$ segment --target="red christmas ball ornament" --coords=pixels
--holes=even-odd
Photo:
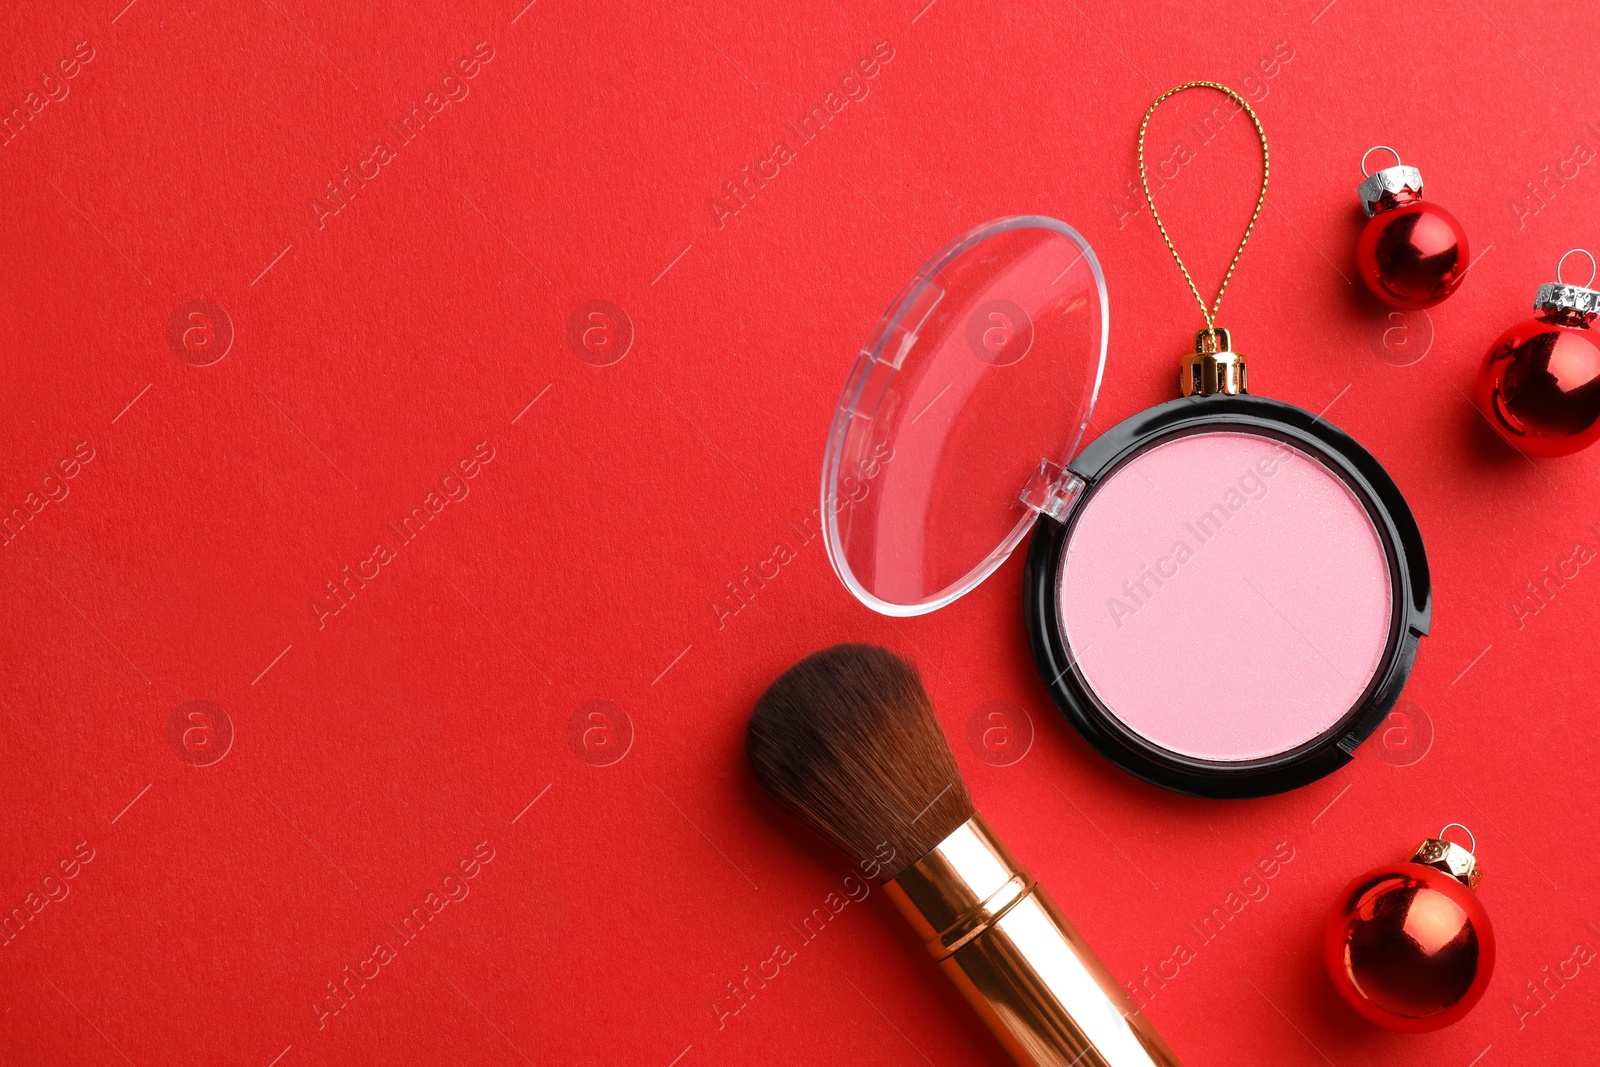
[[[1446,210],[1422,199],[1422,177],[1416,168],[1402,165],[1398,153],[1386,146],[1377,146],[1362,157],[1363,180],[1357,191],[1368,220],[1357,244],[1357,265],[1364,283],[1382,301],[1396,307],[1413,310],[1435,306],[1454,292],[1461,282],[1470,263],[1466,233],[1457,219]],[[1395,155],[1395,166],[1366,174],[1366,158],[1380,149]]]
[[[1479,406],[1500,436],[1522,452],[1544,457],[1572,454],[1600,440],[1600,340],[1590,328],[1600,310],[1600,291],[1559,281],[1562,263],[1576,252],[1589,257],[1592,266],[1588,285],[1594,282],[1594,257],[1584,249],[1574,249],[1563,256],[1557,270],[1558,282],[1540,285],[1535,299],[1535,317],[1509,329],[1495,342],[1479,371],[1477,390]]]
[[[1352,881],[1341,893],[1325,925],[1324,957],[1333,984],[1347,1003],[1369,1021],[1392,1030],[1415,1033],[1436,1030],[1457,1022],[1475,1006],[1488,986],[1494,965],[1495,941],[1488,914],[1474,892],[1482,873],[1471,849],[1443,840],[1448,827],[1438,837],[1422,841],[1409,862],[1375,868]]]

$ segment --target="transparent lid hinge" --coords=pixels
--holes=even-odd
[[[1058,520],[1064,516],[1074,498],[1084,488],[1085,482],[1069,470],[1049,460],[1041,460],[1039,466],[1026,485],[1020,497],[1022,503],[1032,510]]]

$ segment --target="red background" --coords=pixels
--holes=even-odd
[[[1294,857],[1147,1005],[1185,1064],[1525,1064],[1598,1058],[1599,967],[1600,895],[1594,887],[1596,596],[1589,567],[1535,605],[1524,588],[1600,537],[1600,453],[1532,463],[1497,442],[1468,401],[1477,362],[1573,244],[1594,245],[1600,114],[1592,44],[1577,3],[1321,1],[1228,5],[856,0],[831,5],[524,2],[317,5],[306,0],[76,0],[3,13],[0,108],[26,115],[0,152],[3,511],[23,506],[81,441],[94,452],[0,551],[1,907],[26,919],[0,951],[0,1061],[19,1064],[698,1063],[988,1064],[1001,1055],[875,890],[802,944],[792,927],[840,886],[848,864],[774,812],[743,766],[742,725],[759,690],[798,656],[841,639],[881,641],[924,671],[976,800],[1122,978],[1140,982],[1282,842]],[[1020,558],[945,612],[895,623],[858,606],[831,575],[822,545],[792,531],[815,507],[823,434],[854,353],[887,303],[928,254],[975,223],[1018,212],[1058,215],[1084,231],[1105,264],[1113,311],[1109,374],[1096,429],[1165,398],[1199,317],[1145,212],[1129,199],[1138,116],[1161,89],[1196,76],[1228,81],[1255,99],[1272,141],[1272,193],[1223,309],[1258,392],[1321,410],[1380,457],[1415,508],[1434,572],[1435,618],[1396,725],[1340,774],[1286,796],[1241,804],[1189,800],[1138,784],[1090,752],[1051,709],[1029,662],[1019,613]],[[1464,1022],[1435,1036],[1392,1036],[1361,1023],[1332,993],[1316,951],[1324,912],[1341,884],[1454,820],[1475,830],[1501,956],[1488,996]],[[1360,154],[1392,143],[1469,230],[1477,260],[1459,294],[1426,316],[1392,321],[1353,285]],[[1214,285],[1244,218],[1258,157],[1237,121],[1158,195],[1203,286]],[[482,441],[494,460],[321,629],[311,603]],[[486,840],[495,857],[337,1013],[311,1005]],[[567,338],[569,317],[591,299],[623,308],[635,336],[621,361],[594,367]],[[784,124],[823,102],[881,41],[893,54],[815,141],[800,149]],[[1021,762],[993,767],[965,737],[968,720],[994,701],[1035,738]],[[388,131],[482,42],[493,52],[413,141]],[[796,155],[737,213],[709,204],[783,139]],[[382,139],[396,152],[338,213],[309,204]],[[186,762],[220,744],[218,715],[171,742],[168,721],[189,700],[209,700],[232,722],[231,750],[209,767]],[[782,540],[797,553],[736,615],[713,605]],[[715,1004],[781,940],[797,957],[735,1013]],[[168,319],[194,298],[220,306],[235,336],[217,363],[218,313],[169,344]],[[1215,101],[1188,94],[1152,125],[1155,160]],[[36,113],[27,100],[82,40],[94,56]]]

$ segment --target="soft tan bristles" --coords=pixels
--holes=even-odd
[[[781,675],[757,702],[747,730],[746,751],[759,780],[784,805],[829,840],[860,861],[875,862],[883,879],[892,878],[924,855],[974,814],[973,806],[916,670],[891,652],[869,645],[839,645],[808,657]]]

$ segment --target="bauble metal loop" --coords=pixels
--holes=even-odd
[[[1374,151],[1384,150],[1390,152],[1394,157],[1395,161],[1394,166],[1399,167],[1403,165],[1401,158],[1396,150],[1386,145],[1376,145],[1366,151],[1362,157],[1360,166],[1364,177],[1369,177],[1371,173],[1367,170],[1366,161]]]
[[[1591,288],[1595,280],[1597,265],[1595,256],[1585,248],[1574,248],[1567,251],[1558,262],[1557,273],[1557,283],[1565,285],[1574,285],[1579,288]],[[1581,253],[1589,259],[1591,266],[1591,272],[1587,280],[1579,286],[1574,283],[1566,283],[1562,276],[1562,271],[1567,258],[1576,253]]]

